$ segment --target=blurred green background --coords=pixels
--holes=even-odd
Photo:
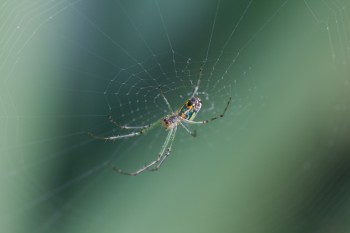
[[[95,1],[91,0],[47,1],[10,1],[0,0],[0,183],[0,231],[5,233],[30,232],[200,232],[350,232],[350,162],[349,158],[350,114],[350,21],[349,2],[345,0],[303,1],[270,0],[266,1],[199,1]],[[146,73],[137,63],[143,63],[147,69],[158,65],[156,60],[147,60],[155,53],[169,77],[154,76],[163,85],[172,104],[181,106],[187,91],[194,87],[177,79],[172,64],[171,46],[175,50],[177,66],[184,68],[189,57],[192,61],[190,69],[194,78],[200,64],[206,57],[209,44],[208,63],[204,70],[202,86],[209,96],[198,119],[205,119],[221,113],[229,95],[234,98],[225,117],[205,126],[191,127],[198,130],[198,137],[192,138],[181,128],[176,136],[171,155],[157,173],[147,172],[136,177],[122,176],[111,171],[110,164],[132,171],[155,158],[165,138],[166,132],[158,128],[144,137],[105,143],[88,137],[85,132],[90,131],[106,135],[114,133],[106,118],[111,106],[113,116],[127,123],[141,123],[158,119],[165,112],[156,103],[139,103],[140,112],[133,112],[137,107],[131,103],[144,99],[135,93],[148,85],[136,79],[127,80],[127,76],[116,76],[123,68],[131,74]],[[118,92],[120,86],[123,93],[132,90],[128,99],[122,99],[123,108],[108,95]],[[218,72],[211,76],[210,71],[214,67],[229,74],[222,79]],[[155,85],[149,96],[154,97],[158,94]]]

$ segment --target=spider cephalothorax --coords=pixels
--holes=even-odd
[[[179,123],[180,119],[178,118],[181,118],[177,115],[170,115],[166,116],[162,121],[162,124],[165,129],[167,130],[175,128]]]

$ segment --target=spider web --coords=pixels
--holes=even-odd
[[[240,33],[240,25],[248,13],[252,2],[235,4],[237,13],[228,19],[226,9],[232,9],[231,3],[219,2],[193,3],[189,5],[183,3],[184,7],[195,8],[197,4],[203,7],[202,12],[197,12],[198,16],[193,18],[190,14],[179,21],[178,15],[169,10],[178,5],[174,5],[162,10],[162,6],[157,2],[148,5],[148,8],[136,8],[125,3],[118,3],[114,26],[121,30],[111,31],[98,25],[105,24],[96,22],[90,18],[96,18],[82,11],[76,6],[71,7],[82,19],[77,25],[94,34],[87,36],[93,40],[103,40],[108,49],[113,48],[113,54],[117,54],[118,62],[108,60],[79,42],[79,47],[104,63],[113,64],[115,73],[101,82],[105,88],[96,90],[97,94],[103,94],[105,104],[105,108],[93,128],[89,128],[94,134],[105,135],[121,135],[130,133],[130,130],[123,130],[113,126],[106,120],[109,113],[121,125],[139,126],[155,122],[170,113],[160,93],[161,89],[175,111],[191,96],[198,82],[200,68],[204,69],[200,78],[199,95],[205,104],[201,112],[202,120],[221,114],[229,98],[234,97],[231,114],[239,114],[241,108],[248,106],[251,102],[249,93],[257,89],[257,84],[250,74],[252,69],[240,56],[253,40],[257,34],[251,34],[248,41],[239,41],[235,40],[236,33]],[[134,140],[134,145],[148,145],[145,149],[147,154],[157,154],[165,138],[166,132],[159,126],[155,131],[148,132],[147,139],[142,138]],[[136,167],[145,163],[151,158],[145,155],[142,159],[136,157]],[[176,139],[182,141],[188,141],[188,134],[180,132]],[[208,126],[208,132],[220,134],[218,128]],[[276,14],[285,6],[278,3],[273,10]],[[229,20],[227,32],[218,27]],[[124,156],[140,154],[139,149],[124,154]],[[206,24],[198,27],[198,22],[205,20]],[[218,30],[224,35],[214,37]],[[68,36],[62,35],[65,39],[73,43]],[[96,72],[88,70],[88,74],[92,75]],[[97,67],[83,64],[82,67]],[[191,36],[186,35],[186,31],[191,32]],[[261,31],[266,25],[260,25]],[[196,48],[190,48],[195,44]],[[146,20],[142,14],[147,16]]]
[[[131,172],[156,157],[165,139],[167,132],[159,126],[144,136],[110,142],[97,141],[87,136],[86,131],[105,136],[126,134],[131,131],[113,126],[108,120],[109,113],[119,124],[135,126],[150,124],[169,114],[166,104],[160,95],[159,86],[175,111],[193,94],[199,78],[199,69],[203,68],[198,94],[203,101],[203,106],[196,120],[204,120],[221,114],[230,96],[232,101],[225,117],[204,126],[188,126],[199,133],[197,138],[192,138],[180,127],[173,146],[172,157],[182,158],[176,163],[174,158],[168,163],[184,166],[187,161],[196,161],[200,158],[206,159],[217,152],[220,141],[230,144],[234,140],[244,136],[259,118],[255,113],[271,104],[276,84],[281,77],[270,80],[267,75],[277,75],[272,71],[284,68],[290,72],[295,63],[287,57],[294,51],[287,51],[291,45],[298,54],[302,49],[293,44],[284,44],[284,32],[297,41],[309,41],[307,32],[301,32],[291,27],[299,22],[320,36],[320,58],[332,67],[328,80],[348,90],[350,69],[350,29],[349,2],[339,0],[305,1],[272,0],[268,4],[256,1],[145,1],[136,3],[132,1],[108,1],[100,2],[88,0],[47,1],[35,0],[31,1],[1,1],[0,6],[0,76],[0,127],[1,181],[5,190],[1,195],[1,205],[8,213],[1,215],[0,224],[11,232],[27,230],[37,232],[47,232],[59,226],[64,214],[78,215],[86,211],[66,200],[78,200],[100,183],[113,178],[109,168],[111,163]],[[336,111],[335,116],[325,128],[332,130],[327,136],[331,153],[347,132],[348,96],[345,91],[332,99],[332,106]],[[16,218],[24,219],[39,209],[43,212],[20,225],[14,223]],[[270,53],[269,48],[285,49],[287,55],[278,60],[275,51]],[[305,68],[305,80],[315,74],[309,68]],[[307,169],[313,161],[310,157],[304,164]],[[325,88],[325,95],[332,95],[331,88]],[[300,87],[309,87],[302,79]],[[304,17],[298,22],[296,14],[300,14]]]

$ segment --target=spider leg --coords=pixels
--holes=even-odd
[[[196,130],[192,131],[194,132],[190,131],[181,121],[179,122],[182,127],[193,137],[196,137],[197,133],[196,135]]]
[[[141,130],[127,134],[122,135],[108,136],[106,137],[102,136],[98,136],[90,132],[87,132],[88,135],[96,139],[103,140],[118,140],[120,139],[132,137],[141,135],[152,129],[152,128],[160,123],[160,121],[157,121],[155,122],[145,126],[139,127],[133,127],[125,126],[120,128],[129,129],[141,129]]]
[[[185,119],[181,119],[181,121],[182,121],[189,124],[205,124],[211,121],[224,117],[224,115],[226,112],[231,101],[232,97],[230,97],[224,110],[223,113],[217,116],[211,118],[207,120],[199,121],[193,121]]]
[[[164,94],[161,88],[161,86],[159,86],[160,94],[163,98],[170,112],[173,113],[174,112],[170,104]]]
[[[176,127],[175,129],[170,129],[170,130],[163,145],[161,150],[156,159],[145,165],[139,169],[134,172],[127,172],[120,169],[114,166],[112,167],[115,172],[125,175],[134,176],[136,176],[145,171],[154,165],[161,161],[164,156],[164,152],[168,153],[169,149],[166,151],[167,146],[168,147],[170,141],[172,145],[172,142],[175,136],[176,131]]]
[[[145,129],[150,128],[160,122],[156,121],[156,122],[146,125],[142,126],[132,126],[122,125],[115,121],[111,115],[110,116],[109,114],[108,119],[110,122],[111,123],[117,127],[124,129]]]
[[[147,169],[152,172],[154,171],[157,171],[161,166],[165,159],[169,156],[171,152],[171,148],[175,138],[177,128],[174,128],[175,132],[173,134],[171,139],[170,140],[170,144],[166,151],[166,152],[160,159],[155,167],[151,169]]]
[[[142,130],[141,131],[133,132],[128,134],[122,135],[110,136],[106,136],[108,137],[94,135],[93,133],[89,132],[87,132],[88,135],[96,139],[103,140],[117,140],[119,139],[132,137],[140,135],[144,133],[146,131]]]

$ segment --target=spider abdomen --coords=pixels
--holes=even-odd
[[[178,116],[179,116],[183,119],[193,121],[196,116],[200,109],[201,109],[202,103],[201,99],[197,97],[193,97],[186,101],[186,102],[181,108],[178,112]]]

